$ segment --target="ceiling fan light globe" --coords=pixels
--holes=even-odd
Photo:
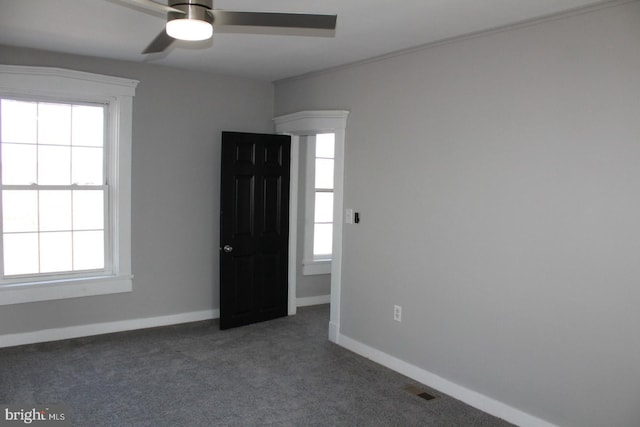
[[[205,21],[197,19],[192,19],[183,18],[179,19],[174,19],[167,22],[166,29],[167,34],[173,38],[180,40],[195,41],[206,40],[212,37],[213,33],[213,28],[211,24]]]

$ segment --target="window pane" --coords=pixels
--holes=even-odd
[[[0,140],[2,152],[2,185],[29,185],[35,183],[42,185],[104,185],[105,105],[78,105],[44,102],[28,102],[0,99]],[[105,190],[29,190],[6,190],[2,192],[2,214],[5,275],[17,275],[105,269]]]
[[[104,231],[83,231],[73,233],[73,260],[74,270],[104,269]]]
[[[28,185],[37,182],[37,150],[35,145],[13,144],[2,144],[2,183],[5,185]]]
[[[72,271],[72,239],[71,232],[54,232],[52,233],[40,233],[40,272],[43,273]]]
[[[104,227],[104,191],[73,191],[73,224],[74,230],[102,230]]]
[[[316,135],[316,157],[331,158],[335,158],[334,150],[334,146],[335,134],[331,133],[326,134],[320,134]]]
[[[100,147],[93,148],[81,147],[72,147],[72,183],[83,185],[100,185],[104,184],[103,175],[103,149]]]
[[[71,105],[65,104],[56,104],[38,103],[38,144],[70,145],[71,133]]]
[[[37,191],[33,190],[5,190],[2,195],[3,199],[3,229],[5,233],[10,232],[22,232],[37,231],[38,223],[38,208]]]
[[[71,166],[70,151],[70,147],[39,146],[38,151],[38,184],[43,185],[67,185],[71,184],[70,179],[70,170]]]
[[[27,102],[5,99],[0,100],[0,114],[1,134],[2,142],[25,143],[36,143],[37,133],[37,104],[33,102]]]
[[[47,190],[39,192],[39,199],[40,231],[71,231],[71,191],[67,190]]]
[[[333,189],[334,175],[334,160],[330,159],[316,159],[315,182],[315,188],[324,189]]]
[[[38,272],[39,268],[38,253],[38,235],[35,233],[29,233],[25,234],[5,234],[3,239],[4,267],[4,271],[5,275],[33,274]]]
[[[103,147],[104,131],[104,107],[100,106],[95,106],[73,105],[72,136],[73,145]]]
[[[315,209],[314,222],[319,223],[325,223],[333,221],[333,192],[316,192],[315,197]]]
[[[319,255],[330,255],[332,252],[332,236],[333,224],[314,224],[314,237],[313,252],[314,256]]]

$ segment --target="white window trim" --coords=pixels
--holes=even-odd
[[[303,240],[304,244],[303,250],[302,275],[318,275],[331,273],[331,254],[324,258],[315,257],[313,253],[315,214],[315,170],[316,155],[315,154],[315,135],[309,135],[306,139],[307,158],[306,162],[305,205],[305,224]]]
[[[109,120],[108,162],[111,191],[109,192],[111,212],[107,229],[112,230],[112,241],[107,256],[111,258],[112,269],[103,276],[95,277],[12,283],[8,281],[0,285],[0,306],[21,303],[117,293],[132,291],[131,243],[131,155],[133,98],[138,81],[134,80],[56,68],[0,65],[0,97],[28,96],[102,103],[108,104]]]

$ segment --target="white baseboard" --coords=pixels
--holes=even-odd
[[[315,305],[326,304],[330,303],[331,295],[320,295],[322,296],[305,297],[296,299],[296,303],[297,307],[310,306]]]
[[[67,339],[125,331],[178,324],[219,318],[219,309],[207,310],[184,313],[173,315],[108,322],[74,326],[62,328],[55,328],[23,333],[14,334],[0,335],[0,348],[29,344]]]
[[[462,386],[452,382],[432,373],[339,333],[336,326],[330,323],[330,340],[360,355],[474,407],[495,416],[522,427],[558,427],[553,424]],[[0,335],[0,348],[104,334],[213,319],[219,318],[219,309],[184,313],[173,315],[118,321],[49,329],[24,333]],[[325,296],[302,298],[297,299],[298,306],[312,305],[329,303],[329,295]]]
[[[445,379],[437,375],[352,339],[339,333],[337,343],[345,348],[434,389],[453,397],[471,406],[521,427],[558,427],[553,424],[491,398]]]

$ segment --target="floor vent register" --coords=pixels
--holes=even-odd
[[[432,395],[420,388],[412,385],[407,385],[403,388],[410,393],[422,398],[426,400],[431,400],[436,398]]]

